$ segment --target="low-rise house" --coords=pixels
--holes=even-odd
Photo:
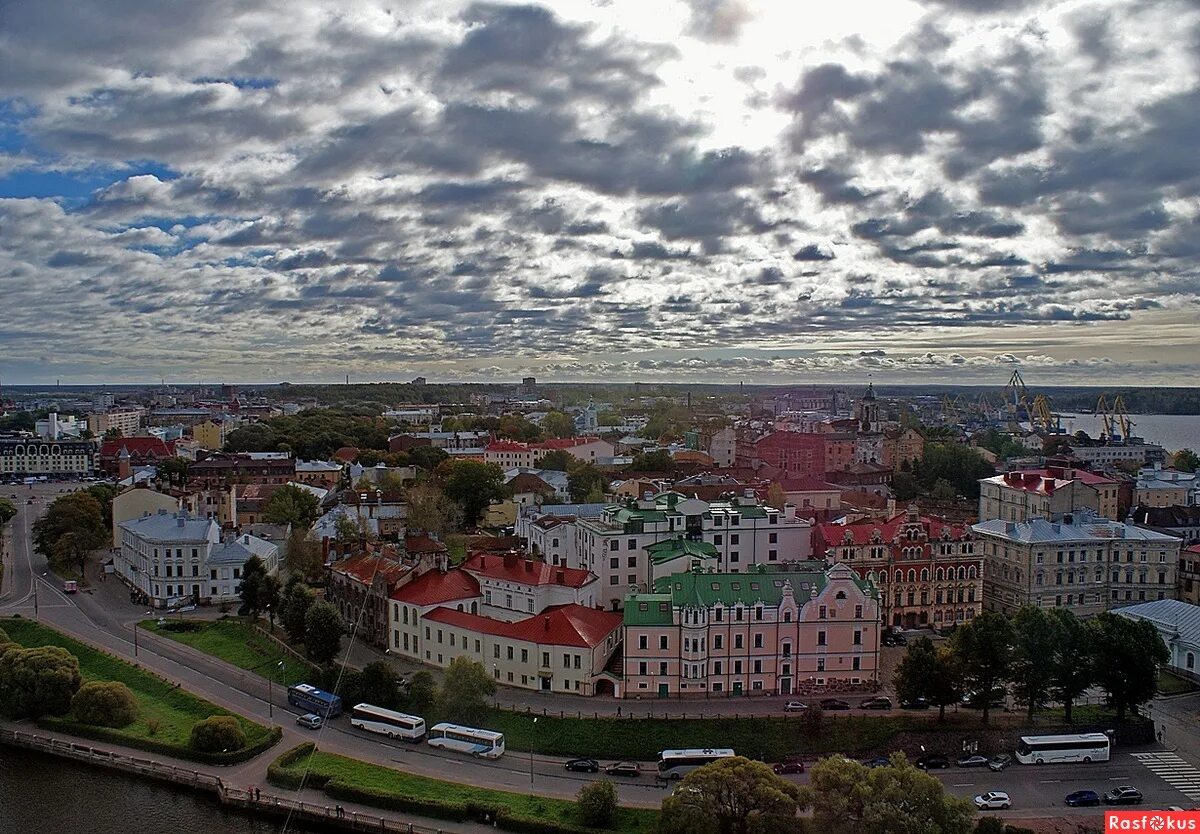
[[[1131,509],[1127,520],[1137,525],[1181,538],[1185,544],[1200,543],[1200,506],[1177,506],[1147,507],[1136,506]]]
[[[394,546],[368,546],[364,550],[334,563],[329,569],[328,600],[336,606],[350,630],[356,630],[359,637],[380,648],[387,648],[389,627],[387,606],[390,596],[423,569],[430,569],[432,565],[403,560]]]
[[[154,466],[175,456],[174,444],[155,437],[123,437],[104,441],[100,445],[97,468],[109,476],[119,475],[120,460],[126,459],[132,468],[143,466]]]
[[[301,483],[312,485],[328,490],[336,489],[340,485],[343,469],[342,465],[331,461],[315,460],[296,460],[296,469],[295,480]]]
[[[479,585],[483,600],[480,614],[502,620],[521,619],[555,605],[574,604],[593,607],[596,601],[598,582],[596,576],[585,570],[551,565],[544,562],[523,557],[514,551],[502,554],[474,553],[458,567],[473,576]]]
[[[1134,502],[1137,506],[1150,507],[1195,506],[1200,502],[1200,481],[1195,473],[1162,468],[1161,464],[1141,469],[1138,474],[1135,486]]]
[[[1116,611],[1120,616],[1148,622],[1155,626],[1168,650],[1170,658],[1167,664],[1172,671],[1194,681],[1200,681],[1200,667],[1196,664],[1200,656],[1200,606],[1180,600],[1164,599],[1129,606]]]
[[[250,453],[227,453],[219,452],[190,464],[188,471],[189,483],[199,486],[208,486],[238,484],[285,484],[295,479],[295,460],[289,457],[260,458]]]
[[[527,525],[523,538],[531,554],[555,566],[564,566],[577,563],[577,554],[575,548],[574,516],[543,515]]]
[[[979,517],[982,522],[994,519],[1017,522],[1089,510],[1102,517],[1115,520],[1119,517],[1119,485],[1116,479],[1074,467],[1062,460],[1050,459],[1044,469],[1012,471],[980,480]]]
[[[1179,599],[1194,605],[1200,605],[1200,543],[1186,547],[1181,553],[1177,582]]]
[[[342,492],[341,499],[341,506],[348,517],[370,536],[379,538],[396,539],[404,535],[407,516],[407,504],[403,501],[403,493],[378,490],[349,489]]]
[[[779,571],[763,569],[737,574],[698,570],[657,578],[652,592],[627,595],[624,601],[623,658],[624,698],[757,693],[786,695],[878,681],[880,611],[875,589],[843,564],[811,571]]]

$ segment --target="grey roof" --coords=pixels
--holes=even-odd
[[[994,536],[1017,542],[1028,543],[1078,542],[1083,541],[1098,542],[1117,539],[1159,542],[1180,542],[1179,538],[1132,525],[1091,516],[1070,524],[1038,518],[1022,522],[1008,522],[1002,519],[994,519],[973,525],[972,530],[978,534]]]
[[[570,515],[580,518],[599,518],[607,505],[603,503],[589,503],[587,504],[543,504],[540,508],[540,514],[545,515],[565,516]]]
[[[1161,632],[1177,634],[1181,641],[1200,645],[1200,607],[1179,600],[1164,599],[1137,604],[1116,609],[1117,614],[1133,619],[1144,619],[1153,623]]]
[[[219,532],[219,526],[215,520],[195,518],[184,512],[177,514],[160,512],[121,522],[119,526],[144,539],[163,542],[194,542],[215,538],[213,531]]]
[[[213,547],[208,560],[209,565],[241,565],[254,555],[265,561],[271,560],[278,552],[277,546],[271,542],[248,535],[244,535],[221,543]]]

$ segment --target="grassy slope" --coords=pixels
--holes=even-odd
[[[246,624],[235,620],[230,619],[215,621],[200,631],[174,632],[159,628],[154,620],[143,621],[141,625],[144,629],[224,660],[238,667],[272,679],[277,684],[286,686],[302,681],[311,676],[314,667],[293,657],[268,638]],[[279,671],[277,665],[282,660],[285,669]]]
[[[472,802],[506,807],[520,816],[578,825],[573,802],[486,789],[423,777],[317,750],[310,761],[304,757],[282,768],[296,776],[303,775],[307,764],[310,776],[328,777],[350,785],[391,795],[451,802]],[[652,832],[657,828],[658,812],[647,809],[621,808],[613,828],[623,832]]]
[[[115,732],[137,738],[151,738],[157,741],[186,747],[189,743],[191,728],[196,721],[211,716],[231,713],[144,670],[88,646],[47,627],[26,619],[3,619],[0,626],[14,641],[24,646],[54,645],[65,648],[79,659],[83,680],[122,681],[133,691],[139,702],[139,714],[134,723]],[[245,732],[248,744],[253,744],[267,735],[267,728],[236,715]],[[153,720],[159,725],[155,733],[150,732],[148,723]]]

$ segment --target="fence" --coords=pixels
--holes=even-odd
[[[225,806],[251,813],[290,818],[298,826],[346,831],[391,832],[398,834],[445,834],[444,830],[321,804],[301,801],[255,791],[227,786],[219,776],[116,753],[61,739],[0,728],[0,743],[53,755],[169,783],[186,788],[212,794]]]

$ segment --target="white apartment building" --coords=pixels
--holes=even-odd
[[[129,437],[137,434],[145,414],[145,409],[138,407],[128,407],[90,414],[87,419],[87,426],[94,436],[103,437],[105,433],[113,429],[119,430],[123,436]]]
[[[1105,466],[1121,462],[1141,465],[1164,461],[1166,452],[1160,445],[1136,443],[1127,445],[1077,446],[1071,446],[1071,457],[1094,466]]]
[[[88,474],[95,469],[96,446],[92,441],[80,440],[67,440],[51,441],[32,438],[0,438],[0,476],[77,475]]]
[[[650,574],[646,547],[666,539],[683,538],[706,542],[716,549],[718,562],[712,566],[719,572],[740,573],[757,564],[771,564],[810,559],[812,551],[812,522],[796,517],[794,505],[781,510],[759,505],[753,497],[709,503],[669,491],[654,497],[606,507],[599,518],[576,520],[576,567],[596,573],[600,581],[599,604],[617,611],[627,593],[647,590],[644,579]]]
[[[1141,602],[1176,597],[1176,575],[1182,543],[1179,538],[1132,525],[1116,522],[1087,513],[1062,516],[1061,520],[1033,519],[1019,523],[994,518],[971,527],[978,538],[975,551],[984,557],[983,609],[1011,614],[1026,603],[1046,608],[1067,607],[1082,616]]]
[[[37,420],[35,424],[35,433],[40,437],[52,440],[56,440],[64,438],[78,438],[86,426],[86,421],[81,421],[71,415],[61,415],[56,412],[50,412],[45,419]]]
[[[589,571],[547,564],[511,552],[502,554],[475,553],[462,563],[460,569],[473,576],[478,584],[482,600],[479,614],[497,619],[509,621],[522,619],[552,606],[572,604],[594,607],[597,593],[598,581]]]
[[[115,572],[130,585],[143,593],[155,608],[169,607],[188,601],[207,603],[236,600],[245,562],[257,554],[271,573],[278,569],[278,548],[273,543],[248,535],[222,542],[220,527],[213,518],[197,518],[184,511],[177,513],[159,512],[120,522],[120,548],[114,559]]]
[[[548,564],[556,566],[566,566],[578,563],[575,530],[575,516],[545,515],[527,525],[525,539],[530,552],[544,559]]]

